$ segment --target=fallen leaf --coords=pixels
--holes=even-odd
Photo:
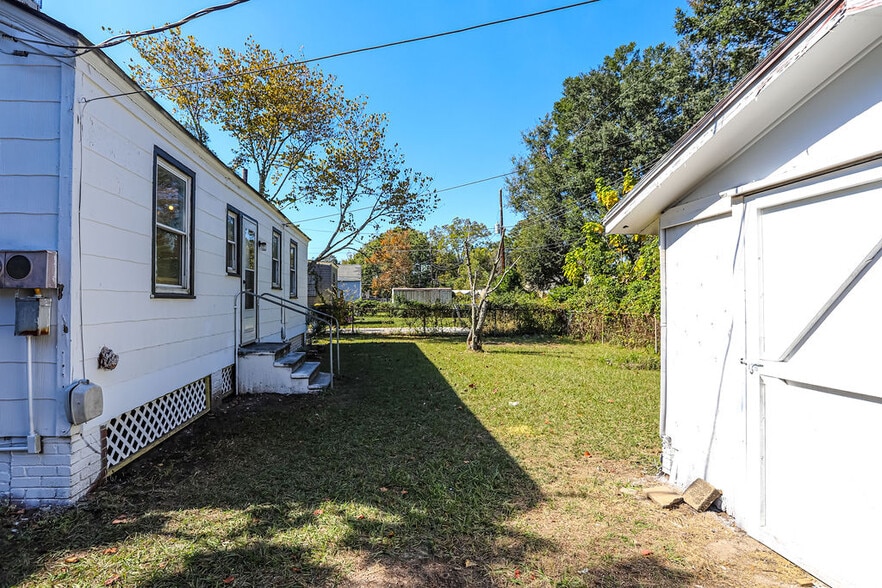
[[[313,515],[318,516],[322,515],[324,511],[321,509],[317,509],[313,511]]]
[[[110,523],[115,525],[118,524],[123,524],[129,522],[128,520],[128,516],[126,515],[121,515],[117,517]]]
[[[642,550],[641,551],[641,555],[645,557],[646,556],[652,555],[654,553],[650,550],[648,549],[644,549]]]
[[[114,575],[107,579],[104,583],[105,586],[109,586],[114,584],[120,579],[120,575],[118,574],[114,574]]]
[[[408,491],[406,490],[401,490],[401,494],[404,495],[408,494]]]
[[[110,548],[106,548],[103,552],[104,555],[110,555],[114,554],[118,552],[118,548],[116,547],[108,547]]]
[[[381,487],[379,490],[382,492],[387,492],[388,490],[389,489],[385,487]]]
[[[299,567],[293,566],[295,567],[291,567],[291,571],[295,573],[299,573],[301,570],[301,568]]]
[[[585,451],[584,454],[585,457],[592,457],[592,455],[589,451]]]
[[[521,572],[519,569],[515,569],[514,573],[514,577],[517,578],[518,578],[521,576]]]
[[[616,401],[613,399],[608,399],[607,402],[609,403],[613,403]]]
[[[65,563],[70,563],[70,564],[79,562],[80,558],[77,556],[70,556],[64,559]]]
[[[365,518],[365,515],[361,514],[359,514],[356,518],[359,520],[361,520]]]
[[[235,577],[233,576],[229,576],[225,578],[221,581],[225,584],[230,584],[234,582],[235,581]]]
[[[390,537],[394,537],[395,533],[393,531],[389,531],[387,534],[387,537],[392,538]]]
[[[472,560],[468,559],[466,559],[464,564],[466,568],[473,567],[476,565]]]

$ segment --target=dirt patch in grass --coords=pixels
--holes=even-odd
[[[335,389],[319,397],[240,397],[121,471],[78,507],[61,512],[27,512],[0,507],[0,586],[104,585],[125,586],[600,586],[701,587],[794,586],[805,573],[743,534],[722,513],[695,513],[685,505],[668,512],[639,497],[638,488],[656,484],[658,377],[650,357],[612,347],[526,339],[487,345],[487,354],[464,353],[461,339],[354,339],[343,345],[344,375]]]

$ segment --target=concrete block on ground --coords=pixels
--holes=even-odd
[[[683,494],[683,499],[692,508],[699,512],[703,512],[709,508],[713,502],[722,495],[722,491],[714,487],[702,479],[699,478],[692,482]]]
[[[643,492],[650,500],[664,508],[670,509],[683,502],[683,496],[670,488],[665,486],[657,486],[644,489]]]

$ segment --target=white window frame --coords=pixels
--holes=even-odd
[[[225,261],[227,274],[233,276],[240,276],[241,272],[241,246],[242,224],[242,213],[228,204],[227,211],[225,229]],[[230,218],[233,219],[233,233],[232,240],[228,232]]]
[[[289,244],[289,298],[296,299],[297,297],[297,265],[298,244],[294,239],[290,239]]]
[[[271,289],[282,289],[282,265],[281,261],[282,233],[277,229],[273,228],[270,247],[271,251]]]

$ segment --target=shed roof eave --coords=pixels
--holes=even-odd
[[[816,9],[799,27],[678,141],[625,198],[620,201],[603,219],[608,233],[635,233],[650,227],[663,210],[681,198],[685,192],[766,131],[809,93],[820,86],[869,45],[879,39],[878,18],[882,18],[882,0],[832,0]]]

